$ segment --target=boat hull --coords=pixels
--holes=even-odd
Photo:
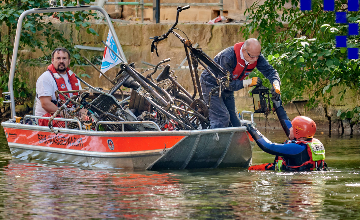
[[[203,130],[185,131],[163,131],[119,132],[91,131],[68,129],[59,129],[59,134],[54,134],[48,127],[40,126],[27,125],[9,122],[2,122],[12,156],[21,160],[34,161],[53,162],[92,168],[116,168],[138,170],[190,169],[203,168],[247,167],[251,164],[252,148],[245,127]]]

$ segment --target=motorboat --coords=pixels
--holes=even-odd
[[[91,168],[112,168],[142,170],[187,169],[216,168],[242,167],[246,168],[251,165],[252,155],[252,144],[245,126],[214,129],[176,130],[165,131],[160,129],[158,125],[151,121],[98,121],[96,129],[84,129],[79,120],[67,118],[54,118],[67,124],[78,124],[78,126],[59,128],[51,128],[47,126],[40,126],[35,123],[28,123],[29,121],[36,122],[40,119],[50,120],[50,117],[43,117],[28,115],[22,118],[16,116],[15,107],[14,89],[13,85],[22,25],[24,18],[28,15],[34,13],[44,13],[86,11],[94,10],[102,13],[114,38],[115,44],[119,48],[121,56],[126,63],[126,59],[110,19],[108,15],[104,9],[96,6],[79,6],[73,7],[56,7],[26,10],[22,13],[18,21],[8,85],[9,91],[5,93],[9,99],[3,102],[10,104],[11,112],[11,118],[1,124],[4,129],[8,144],[13,157],[28,161],[53,162]],[[149,130],[129,131],[122,129],[118,131],[105,131],[97,128],[101,125],[108,125],[115,124],[121,127],[128,125],[136,125],[149,126],[153,128]],[[242,114],[250,113],[253,123],[253,115],[250,111]]]

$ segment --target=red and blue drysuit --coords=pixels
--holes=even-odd
[[[247,125],[247,129],[249,133],[263,151],[273,155],[276,155],[273,163],[268,163],[249,167],[249,170],[268,170],[291,171],[299,171],[322,170],[326,170],[327,166],[324,160],[325,158],[325,150],[323,144],[318,140],[314,138],[310,138],[305,141],[298,141],[294,140],[288,141],[282,144],[273,143],[260,133],[257,129],[250,125]],[[289,136],[292,125],[280,101],[273,100],[275,110],[281,125],[287,136]]]
[[[322,170],[326,170],[327,166],[324,160],[325,158],[325,151],[324,147],[318,139],[312,138],[305,141],[296,141],[294,140],[285,142],[284,144],[273,143],[261,134],[258,130],[251,126],[248,126],[248,130],[250,134],[254,139],[260,148],[264,151],[272,155],[276,155],[275,159],[273,163],[268,163],[260,165],[251,166],[248,170],[268,170],[291,171],[299,171]]]
[[[277,72],[266,60],[263,55],[260,55],[256,63],[246,65],[245,60],[241,59],[240,52],[243,42],[241,42],[223,50],[215,56],[214,61],[227,71],[232,73],[232,80],[228,89],[226,89],[221,93],[221,97],[217,94],[212,95],[211,98],[209,110],[210,128],[221,128],[230,126],[235,127],[241,126],[235,106],[234,92],[244,88],[243,83],[243,79],[256,67],[265,77],[269,79],[272,85],[274,80],[281,81]],[[204,70],[200,78],[201,87],[205,101],[208,102],[210,92],[214,87],[218,86],[215,78],[206,70]],[[217,77],[219,77],[217,72],[211,69],[212,73]]]

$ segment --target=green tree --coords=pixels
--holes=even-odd
[[[248,24],[240,30],[246,38],[257,30],[263,47],[262,52],[268,59],[268,60],[278,71],[282,81],[282,97],[285,103],[290,102],[295,99],[301,99],[305,98],[309,100],[308,107],[314,107],[321,103],[329,119],[328,109],[334,98],[334,88],[336,87],[341,99],[339,100],[343,100],[345,93],[350,89],[359,93],[360,83],[360,59],[347,59],[347,48],[337,48],[336,45],[335,36],[348,35],[348,24],[337,24],[335,18],[335,12],[323,10],[323,0],[312,0],[312,11],[300,11],[299,0],[267,0],[262,4],[256,2],[246,10]],[[348,12],[347,7],[347,1],[342,0],[340,1],[335,1],[335,11],[340,12],[341,11],[347,12],[347,21],[350,23],[360,23],[360,12]],[[345,112],[339,111],[338,116],[342,119],[348,118],[353,124],[359,122],[360,118],[360,108],[356,105],[353,109],[349,109]],[[347,47],[350,48],[359,48],[360,44],[359,40],[359,36],[348,36]]]
[[[81,62],[79,53],[74,47],[71,37],[65,39],[63,32],[55,28],[51,21],[46,19],[51,16],[58,18],[61,22],[65,21],[75,23],[77,30],[81,27],[87,28],[87,32],[91,34],[97,34],[90,26],[89,19],[96,18],[94,13],[86,11],[81,12],[69,12],[53,14],[32,14],[27,16],[23,22],[23,28],[20,40],[19,51],[25,48],[33,52],[38,48],[45,54],[44,58],[50,60],[50,51],[60,46],[68,48],[72,54],[72,65]],[[38,0],[34,1],[22,0],[5,0],[0,2],[0,22],[2,25],[2,30],[0,34],[0,90],[4,91],[8,91],[7,83],[10,70],[10,64],[13,51],[13,46],[16,30],[18,20],[22,12],[34,8],[49,8],[49,0]],[[32,99],[33,91],[27,87],[26,80],[27,73],[16,71],[16,78],[14,81],[14,94],[17,102],[22,102],[27,99]],[[64,0],[64,5],[69,6],[75,6],[77,1]],[[83,4],[93,2],[96,0],[82,0]],[[19,59],[17,65],[25,60]],[[1,103],[2,105],[2,98],[0,98]]]

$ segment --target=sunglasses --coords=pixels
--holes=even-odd
[[[260,58],[258,57],[262,54],[261,53],[257,56],[253,56],[249,54],[247,50],[244,48],[250,58]]]

